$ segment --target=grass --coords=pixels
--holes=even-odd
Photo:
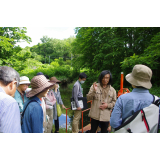
[[[59,128],[59,133],[66,133],[66,128]],[[55,131],[55,125],[53,125],[52,130],[53,134]],[[68,129],[67,128],[67,133],[72,133],[72,130]]]

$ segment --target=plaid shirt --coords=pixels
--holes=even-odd
[[[3,133],[21,133],[20,117],[20,113],[18,104],[14,98],[6,94],[4,90],[0,86],[0,132]]]

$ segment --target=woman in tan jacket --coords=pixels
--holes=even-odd
[[[109,132],[107,130],[109,124],[110,118],[111,109],[114,107],[116,100],[116,93],[115,89],[111,86],[112,79],[112,75],[110,71],[106,70],[105,70],[103,71],[102,71],[99,77],[98,83],[94,82],[90,89],[88,94],[87,95],[87,99],[88,101],[92,100],[92,105],[89,113],[89,117],[91,117],[91,133],[95,133],[99,124],[101,125],[101,133],[105,133]]]

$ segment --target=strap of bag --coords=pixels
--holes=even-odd
[[[21,126],[22,124],[22,120],[25,112],[28,106],[31,102],[38,102],[36,100],[33,100],[29,101],[27,105],[21,115]]]

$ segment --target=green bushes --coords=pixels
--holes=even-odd
[[[29,67],[25,69],[20,72],[19,71],[21,77],[22,76],[26,76],[30,78],[28,79],[32,79],[35,75],[36,76],[38,72],[42,72],[44,75],[48,75],[50,77],[58,77],[56,78],[62,81],[64,80],[68,82],[73,81],[72,75],[74,75],[73,69],[68,65],[62,66],[55,66],[47,64],[42,64],[41,66],[33,68],[29,68]]]

